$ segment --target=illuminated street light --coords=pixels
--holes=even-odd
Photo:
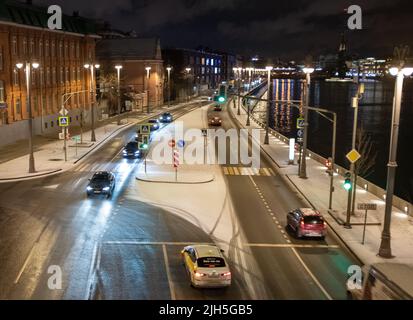
[[[94,106],[95,102],[94,91],[95,82],[94,80],[95,74],[95,70],[93,69],[99,69],[101,65],[97,64],[90,64],[86,63],[88,64],[84,64],[84,68],[90,70],[91,74],[90,88],[91,102],[91,141],[94,142],[96,141],[95,130],[95,117]]]
[[[390,230],[393,201],[397,163],[397,154],[398,140],[401,106],[402,96],[404,77],[410,77],[413,73],[413,67],[406,67],[406,59],[410,49],[407,46],[402,49],[397,47],[395,50],[395,54],[398,61],[398,67],[392,67],[389,71],[392,75],[396,77],[393,105],[393,111],[390,144],[387,178],[387,183],[385,201],[385,212],[382,235],[380,247],[378,255],[384,258],[392,258],[391,245],[391,234]]]
[[[165,69],[167,70],[168,78],[168,109],[170,106],[171,93],[170,89],[171,89],[170,83],[171,73],[172,67],[169,66]]]
[[[120,125],[121,123],[121,118],[120,120],[121,112],[121,103],[120,86],[120,72],[123,67],[122,65],[116,65],[115,68],[117,71],[117,86],[118,104],[118,120],[117,124]]]
[[[315,69],[311,67],[306,67],[302,69],[304,70],[303,71],[306,75],[305,98],[304,107],[305,105],[304,112],[303,137],[303,148],[301,160],[300,167],[299,177],[303,179],[307,179],[306,164],[307,151],[308,137],[308,109],[310,101],[309,97],[310,95],[311,75],[314,71]]]
[[[28,115],[29,145],[29,173],[35,173],[35,163],[34,159],[33,140],[33,125],[31,101],[31,66],[35,69],[39,68],[39,63],[35,62],[31,63],[26,61],[25,65],[26,65],[25,69],[26,83],[27,105]],[[18,69],[23,69],[24,63],[19,63],[15,64]]]

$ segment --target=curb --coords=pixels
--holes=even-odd
[[[58,169],[50,171],[44,173],[21,177],[7,178],[2,178],[0,179],[0,183],[6,183],[20,181],[30,180],[35,178],[39,178],[53,175],[63,171],[63,169],[59,168],[61,169]]]

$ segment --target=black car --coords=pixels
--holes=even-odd
[[[173,117],[171,113],[167,112],[163,113],[159,118],[159,121],[162,123],[169,123],[173,121]]]
[[[109,199],[112,195],[113,191],[115,187],[115,177],[113,173],[105,171],[100,171],[102,172],[96,172],[90,180],[89,178],[89,183],[87,187],[87,195],[88,197],[92,195],[102,195],[100,194],[106,195]]]
[[[124,148],[122,152],[124,158],[125,157],[139,158],[141,154],[139,148],[139,143],[137,142],[129,142]]]
[[[154,131],[159,129],[160,127],[159,120],[157,119],[151,119],[147,122],[151,125],[151,131]]]

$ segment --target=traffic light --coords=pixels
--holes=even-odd
[[[222,84],[219,86],[218,97],[218,102],[220,103],[224,103],[226,101],[227,97],[227,86]]]
[[[352,188],[351,173],[349,172],[348,171],[345,175],[345,180],[343,186],[346,191],[350,191]]]
[[[148,144],[144,143],[141,143],[139,147],[141,150],[145,150],[148,149]]]

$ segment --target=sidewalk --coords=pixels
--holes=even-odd
[[[413,264],[413,217],[405,214],[395,207],[393,209],[391,230],[392,252],[395,258],[388,260],[377,256],[380,245],[385,202],[376,196],[362,189],[357,188],[357,203],[377,203],[377,211],[369,211],[364,245],[361,244],[363,231],[364,217],[364,212],[356,212],[351,221],[352,229],[343,228],[342,222],[346,220],[347,192],[342,188],[344,177],[336,175],[334,182],[335,191],[333,195],[333,212],[328,211],[330,177],[326,172],[326,167],[320,163],[308,157],[307,164],[307,175],[310,179],[299,179],[298,174],[298,153],[296,153],[295,165],[288,165],[289,146],[284,142],[270,135],[270,142],[269,146],[261,144],[262,149],[275,163],[279,168],[279,173],[283,176],[293,189],[298,190],[310,205],[321,211],[329,225],[355,255],[365,264],[388,261],[402,263]],[[241,115],[237,116],[233,108],[229,108],[231,115],[245,128],[247,116],[245,110],[241,107]],[[264,141],[265,131],[251,116],[251,128],[261,129],[261,141]]]
[[[117,118],[112,119],[112,122],[108,121],[103,125],[95,129],[96,142],[91,142],[91,130],[83,131],[83,145],[77,144],[73,140],[67,141],[67,162],[64,161],[64,140],[53,139],[46,137],[35,137],[34,142],[34,155],[36,172],[31,174],[28,173],[29,158],[27,141],[20,141],[14,144],[3,147],[0,153],[0,183],[6,182],[23,180],[51,175],[68,170],[76,165],[76,163],[92,152],[96,150],[112,137],[122,131],[147,118],[155,116],[167,110],[172,110],[177,109],[189,103],[185,102],[172,106],[169,109],[164,105],[153,110],[150,114],[144,113],[129,115],[127,119],[123,119],[121,125],[117,125]],[[189,102],[190,104],[198,100],[193,100]]]

